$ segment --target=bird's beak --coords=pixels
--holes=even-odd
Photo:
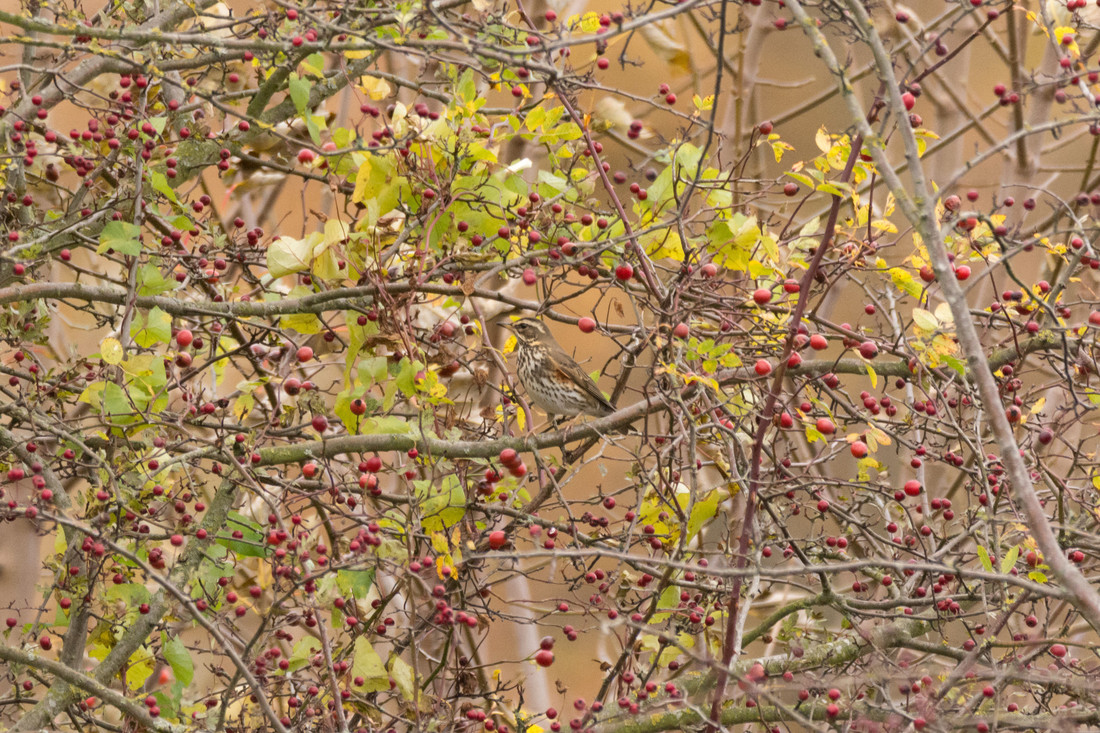
[[[513,324],[509,321],[498,321],[497,324],[499,326],[507,329],[512,330]]]

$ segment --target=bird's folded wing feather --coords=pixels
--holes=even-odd
[[[609,402],[592,378],[575,362],[571,360],[559,360],[558,367],[563,377],[576,384],[611,412],[616,408]]]

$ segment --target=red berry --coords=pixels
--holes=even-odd
[[[578,322],[578,328],[584,333],[591,333],[595,330],[596,326],[595,320],[589,317],[581,317]]]
[[[868,455],[868,446],[862,441],[857,440],[850,444],[850,448],[851,454],[858,459],[862,459]]]
[[[622,281],[628,280],[633,277],[634,271],[631,265],[624,263],[617,266],[615,270],[615,274],[616,278]]]
[[[303,346],[297,350],[297,358],[299,362],[308,362],[313,358],[314,352],[312,348],[307,346]]]
[[[495,550],[499,549],[505,545],[507,541],[506,534],[503,530],[495,530],[489,534],[489,544],[490,548]]]
[[[690,334],[690,330],[687,324],[683,323],[679,323],[674,327],[673,331],[673,335],[678,338],[682,339],[686,339]]]
[[[810,337],[809,343],[812,349],[817,350],[825,350],[828,346],[828,342],[825,336],[820,334],[815,334]]]
[[[1067,653],[1066,647],[1062,644],[1055,644],[1050,647],[1049,651],[1051,655],[1060,658],[1064,657]]]
[[[771,301],[772,293],[769,289],[761,288],[754,291],[753,296],[753,300],[759,305],[763,305]]]
[[[772,370],[771,364],[765,359],[759,359],[754,366],[755,373],[760,376],[767,376]]]
[[[176,336],[177,345],[182,348],[188,347],[193,341],[193,335],[191,331],[187,329],[181,329]]]
[[[554,660],[554,655],[552,651],[544,649],[540,649],[540,651],[535,654],[535,660],[538,665],[544,667],[548,667],[552,665]]]
[[[832,435],[835,431],[835,426],[832,420],[828,418],[819,418],[816,422],[816,429],[824,435]]]
[[[971,267],[964,265],[962,265],[956,268],[955,273],[957,280],[962,281],[966,280],[970,277],[971,273]]]

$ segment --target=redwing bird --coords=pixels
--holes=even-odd
[[[573,416],[584,414],[600,417],[610,415],[616,409],[607,399],[592,378],[562,349],[542,322],[533,318],[522,318],[511,323],[502,322],[498,325],[511,329],[517,337],[517,376],[534,404],[551,416]]]

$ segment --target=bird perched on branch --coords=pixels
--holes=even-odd
[[[533,403],[548,414],[552,419],[556,416],[570,417],[583,414],[599,417],[610,415],[616,408],[609,402],[593,379],[560,346],[543,323],[535,318],[522,318],[514,322],[500,322],[501,326],[511,329],[516,336],[517,376]]]

